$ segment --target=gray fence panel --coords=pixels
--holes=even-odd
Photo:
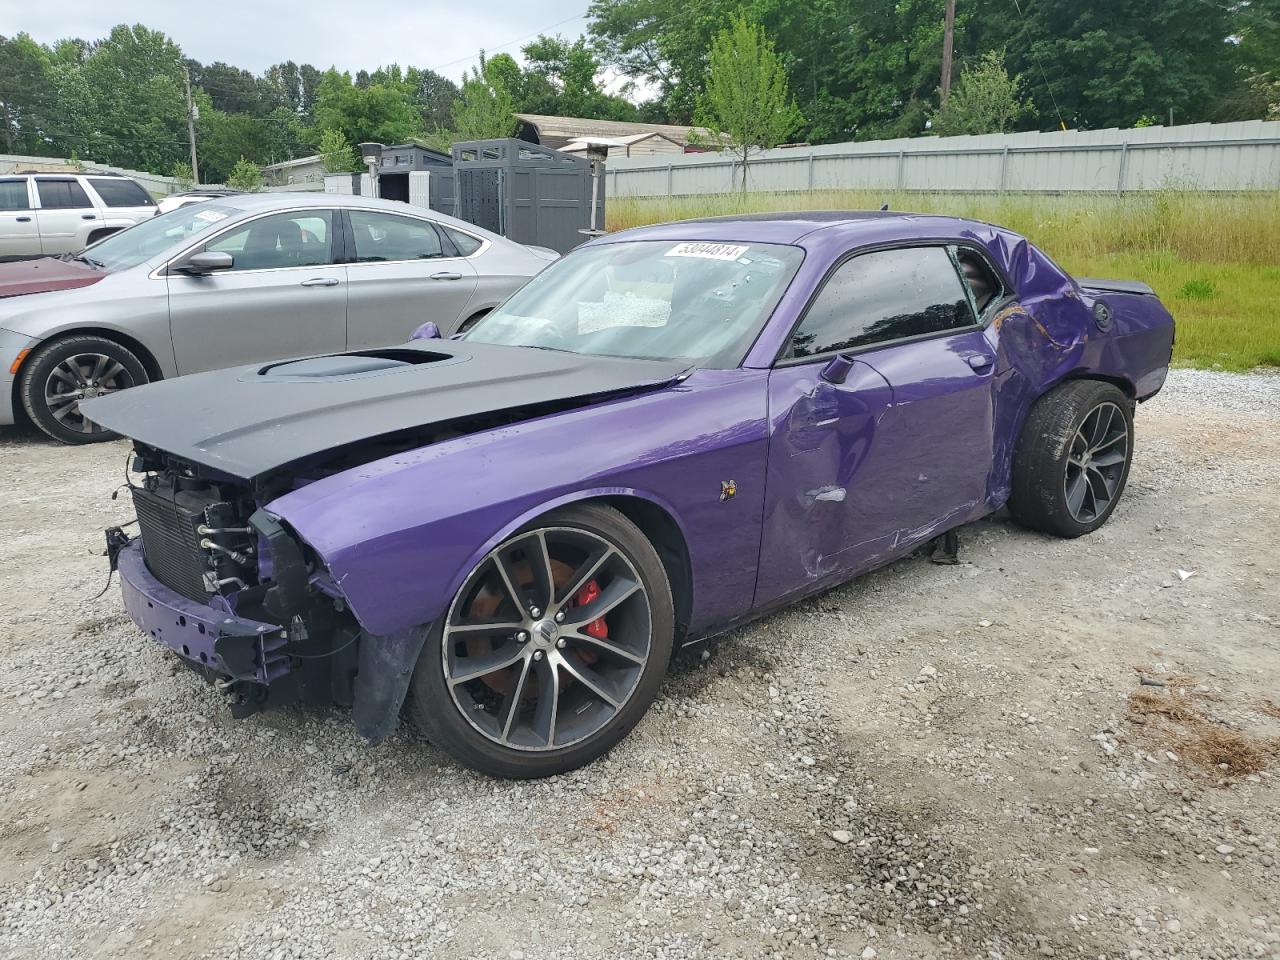
[[[1146,191],[1171,188],[1228,191],[1280,189],[1280,121],[1244,121],[1230,124],[1203,124],[1118,130],[1035,132],[942,138],[924,137],[874,142],[857,142],[771,150],[753,157],[748,165],[747,190],[755,192],[844,189],[970,192],[1093,192]],[[740,188],[742,167],[730,154],[714,153],[654,158],[618,158],[610,160],[607,178],[610,196],[670,196],[722,193]]]

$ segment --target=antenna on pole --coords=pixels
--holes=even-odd
[[[195,121],[198,116],[198,111],[193,101],[189,70],[185,63],[183,67],[187,114],[187,121],[190,151],[190,162],[193,184],[198,185],[200,181],[198,168],[195,127]]]
[[[956,0],[947,0],[945,16],[940,87],[940,106],[946,104],[950,93],[951,83],[953,53]]]

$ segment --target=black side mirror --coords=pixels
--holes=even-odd
[[[216,271],[231,269],[234,264],[234,259],[231,254],[224,252],[207,251],[197,253],[189,257],[175,269],[179,272],[193,276],[204,276]]]
[[[819,374],[821,379],[832,384],[844,384],[855,362],[852,357],[844,355],[837,355],[830,359]]]

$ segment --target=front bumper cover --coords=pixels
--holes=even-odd
[[[146,567],[140,539],[134,539],[118,549],[117,559],[126,611],[138,626],[197,669],[215,676],[269,688],[279,685],[290,674],[289,657],[282,651],[288,642],[288,631],[280,625],[240,618],[229,610],[195,602],[177,593],[156,579]]]
[[[244,717],[272,706],[301,699],[318,704],[336,704],[352,707],[357,732],[372,743],[379,742],[393,730],[416,663],[430,629],[430,625],[381,636],[370,635],[353,626],[313,631],[312,641],[323,638],[323,644],[304,657],[297,653],[288,629],[278,624],[242,618],[230,609],[192,601],[159,582],[146,566],[140,538],[112,541],[109,534],[108,552],[119,569],[125,608],[136,624],[199,672],[215,680],[230,697],[233,716]],[[303,619],[314,614],[313,610],[304,612]],[[218,596],[213,603],[227,603]]]

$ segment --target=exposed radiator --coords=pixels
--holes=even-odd
[[[204,507],[212,501],[207,494],[183,491],[174,494],[171,489],[161,488],[154,492],[134,486],[132,492],[143,543],[143,550],[147,566],[156,578],[171,589],[189,599],[203,603],[208,601],[210,593],[205,587],[204,573],[208,569],[205,552],[200,548],[197,527],[204,522]]]

